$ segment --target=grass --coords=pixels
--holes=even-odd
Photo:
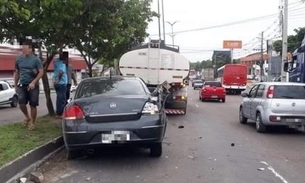
[[[62,132],[61,129],[60,120],[48,116],[44,116],[37,119],[36,125],[35,126],[35,130],[31,131],[27,130],[27,128],[23,127],[21,123],[17,123],[5,125],[0,126],[0,167],[9,162],[15,159],[29,151],[55,138],[60,136]]]

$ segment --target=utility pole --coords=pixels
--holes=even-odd
[[[163,38],[165,44],[166,35],[165,37],[165,20],[164,5],[164,0],[161,0],[162,6],[162,16],[163,30]]]
[[[288,0],[284,0],[284,9],[282,17],[282,50],[282,57],[281,78],[281,82],[287,82],[289,81],[289,77],[286,76],[289,75],[285,72],[284,71],[284,64],[287,60],[287,44],[288,30],[287,32],[288,26]]]
[[[269,56],[268,61],[268,81],[271,81],[271,77],[272,79],[271,74],[272,76],[271,71],[271,67],[272,53],[272,44],[273,44],[272,40],[267,40],[267,48],[268,58]]]
[[[261,35],[261,54],[260,69],[260,73],[261,77],[260,81],[262,82],[263,81],[264,71],[264,67],[263,69],[264,63],[264,47],[263,49],[264,41],[264,32],[262,32]]]
[[[179,21],[176,21],[172,23],[168,21],[166,22],[171,25],[171,30],[172,32],[170,36],[172,37],[172,45],[174,48],[174,38],[175,36],[173,26]]]
[[[157,0],[158,8],[158,13],[159,17],[158,18],[158,22],[159,36],[159,40],[161,40],[161,24],[160,15],[161,17],[160,8],[160,0]]]

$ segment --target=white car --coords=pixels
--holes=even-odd
[[[18,105],[18,95],[17,95],[13,86],[8,83],[10,82],[4,81],[0,81],[0,105],[5,105],[10,104],[12,108],[13,107],[17,107]]]
[[[77,90],[77,85],[72,85],[70,91],[71,93],[75,92],[76,88]]]

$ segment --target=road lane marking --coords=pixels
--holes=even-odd
[[[197,105],[196,103],[196,107],[200,107]]]
[[[267,163],[263,161],[261,161],[261,163],[269,167],[267,168],[277,177],[281,179],[283,183],[287,183],[289,182],[282,177],[284,176],[281,176],[278,172],[277,173],[273,167],[272,167]]]

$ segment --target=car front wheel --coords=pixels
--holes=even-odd
[[[14,108],[18,106],[18,99],[15,95],[12,100],[10,105],[12,106],[10,107],[14,107]]]

